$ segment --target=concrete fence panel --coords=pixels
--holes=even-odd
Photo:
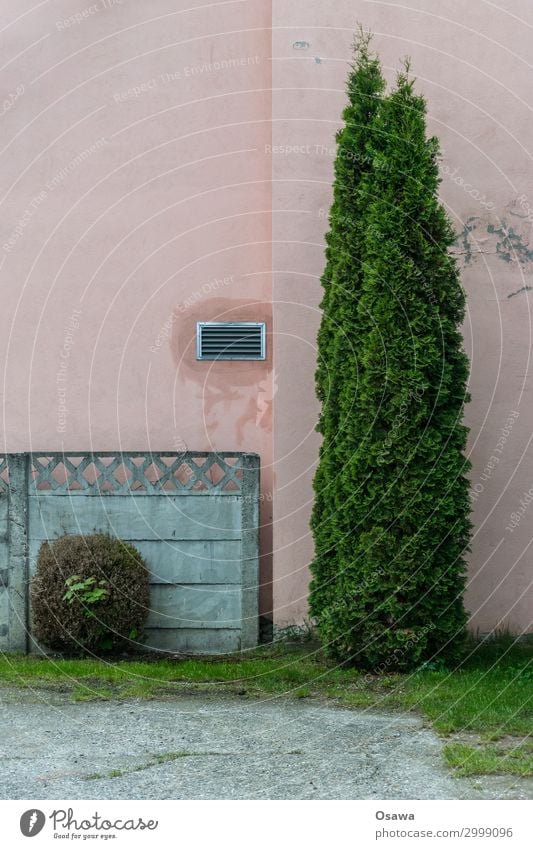
[[[90,534],[101,531],[131,542],[139,549],[150,569],[151,598],[144,647],[169,652],[210,653],[227,652],[256,646],[258,639],[259,534],[259,458],[256,454],[196,452],[70,452],[66,454],[35,452],[1,457],[0,461],[0,650],[25,651],[37,648],[31,637],[30,585],[42,542],[67,534]]]

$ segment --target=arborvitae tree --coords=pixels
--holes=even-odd
[[[311,611],[316,614],[328,604],[334,604],[336,593],[335,578],[338,568],[338,546],[343,536],[339,521],[339,509],[348,493],[343,491],[343,482],[339,477],[339,457],[350,426],[350,410],[340,410],[339,396],[344,386],[354,387],[357,367],[351,318],[354,314],[361,286],[361,258],[364,233],[362,226],[362,210],[358,204],[358,191],[362,176],[372,166],[367,148],[379,102],[385,87],[379,60],[369,52],[369,36],[360,32],[354,46],[355,59],[347,80],[348,103],[342,114],[343,126],[336,134],[337,154],[334,166],[335,176],[332,204],[329,215],[330,230],[326,235],[326,265],[321,281],[323,287],[322,318],[318,338],[318,364],[315,377],[318,398],[321,402],[321,413],[316,429],[323,435],[319,464],[314,481],[315,495],[312,523],[315,540],[314,580],[311,587]]]
[[[326,646],[337,657],[370,669],[406,669],[438,655],[451,660],[460,653],[466,618],[463,605],[465,556],[470,534],[467,464],[464,454],[467,431],[461,420],[467,393],[468,364],[459,330],[464,314],[464,298],[455,261],[448,251],[455,236],[438,197],[438,141],[426,136],[424,99],[416,93],[407,72],[399,75],[395,91],[378,99],[365,142],[365,169],[342,190],[337,184],[334,195],[352,197],[357,237],[349,246],[338,225],[334,202],[328,246],[332,252],[343,240],[345,252],[351,255],[351,269],[344,258],[343,282],[354,281],[353,297],[342,299],[342,310],[330,295],[337,266],[329,256],[325,280],[324,317],[319,340],[318,394],[323,406],[319,427],[325,443],[315,481],[317,499],[313,519],[317,555],[312,569],[311,608]],[[324,374],[335,372],[333,397],[324,393]],[[337,372],[343,340],[345,366]],[[331,336],[323,330],[336,325]],[[336,184],[344,177],[336,170]]]

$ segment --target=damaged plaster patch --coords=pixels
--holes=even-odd
[[[471,235],[475,230],[477,226],[476,222],[480,220],[477,216],[470,216],[465,222],[462,231],[456,235],[455,245],[461,246],[462,250],[457,250],[453,252],[457,255],[460,255],[464,257],[464,264],[469,266],[472,261],[474,254]]]
[[[529,244],[520,233],[519,233],[512,227],[508,226],[505,218],[499,227],[488,223],[487,232],[496,237],[496,253],[502,261],[509,263],[516,262],[521,265],[524,266],[533,260],[533,251],[529,249]]]
[[[526,285],[515,291],[507,295],[508,299],[513,297],[523,292],[532,291],[533,291],[533,287],[528,285]]]
[[[506,264],[526,272],[530,271],[533,260],[533,250],[530,245],[531,231],[531,220],[527,217],[516,212],[517,201],[513,201],[505,207],[507,214],[517,216],[522,222],[514,227],[509,221],[505,214],[501,217],[491,216],[483,219],[478,216],[470,216],[465,220],[462,230],[456,235],[454,254],[462,259],[464,265],[468,266],[475,262],[479,255],[493,255]]]

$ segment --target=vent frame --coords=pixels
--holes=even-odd
[[[207,321],[203,322],[199,321],[196,324],[196,359],[202,361],[215,361],[219,360],[228,361],[264,361],[266,358],[266,322],[238,321],[227,322]],[[258,328],[260,332],[260,351],[259,355],[204,352],[204,328],[215,328],[231,329],[239,328]]]

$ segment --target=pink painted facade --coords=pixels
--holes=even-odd
[[[113,0],[2,0],[0,15],[2,50],[2,132],[0,276],[3,308],[0,314],[3,450],[54,449],[198,449],[256,451],[262,458],[262,610],[280,626],[303,620],[312,546],[308,525],[318,444],[313,379],[324,234],[331,195],[334,136],[345,99],[344,83],[356,21],[371,29],[389,79],[406,53],[428,101],[429,130],[439,135],[444,150],[442,196],[461,238],[457,243],[469,303],[464,340],[472,362],[470,424],[475,525],[468,596],[473,626],[483,631],[507,625],[516,631],[530,631],[533,605],[533,475],[530,293],[532,266],[533,181],[529,47],[533,28],[533,10],[527,0],[509,0],[489,9],[482,0],[445,0],[430,10],[427,3],[296,0],[229,0],[225,2]],[[196,361],[195,322],[217,320],[267,321],[267,361],[214,363]]]

